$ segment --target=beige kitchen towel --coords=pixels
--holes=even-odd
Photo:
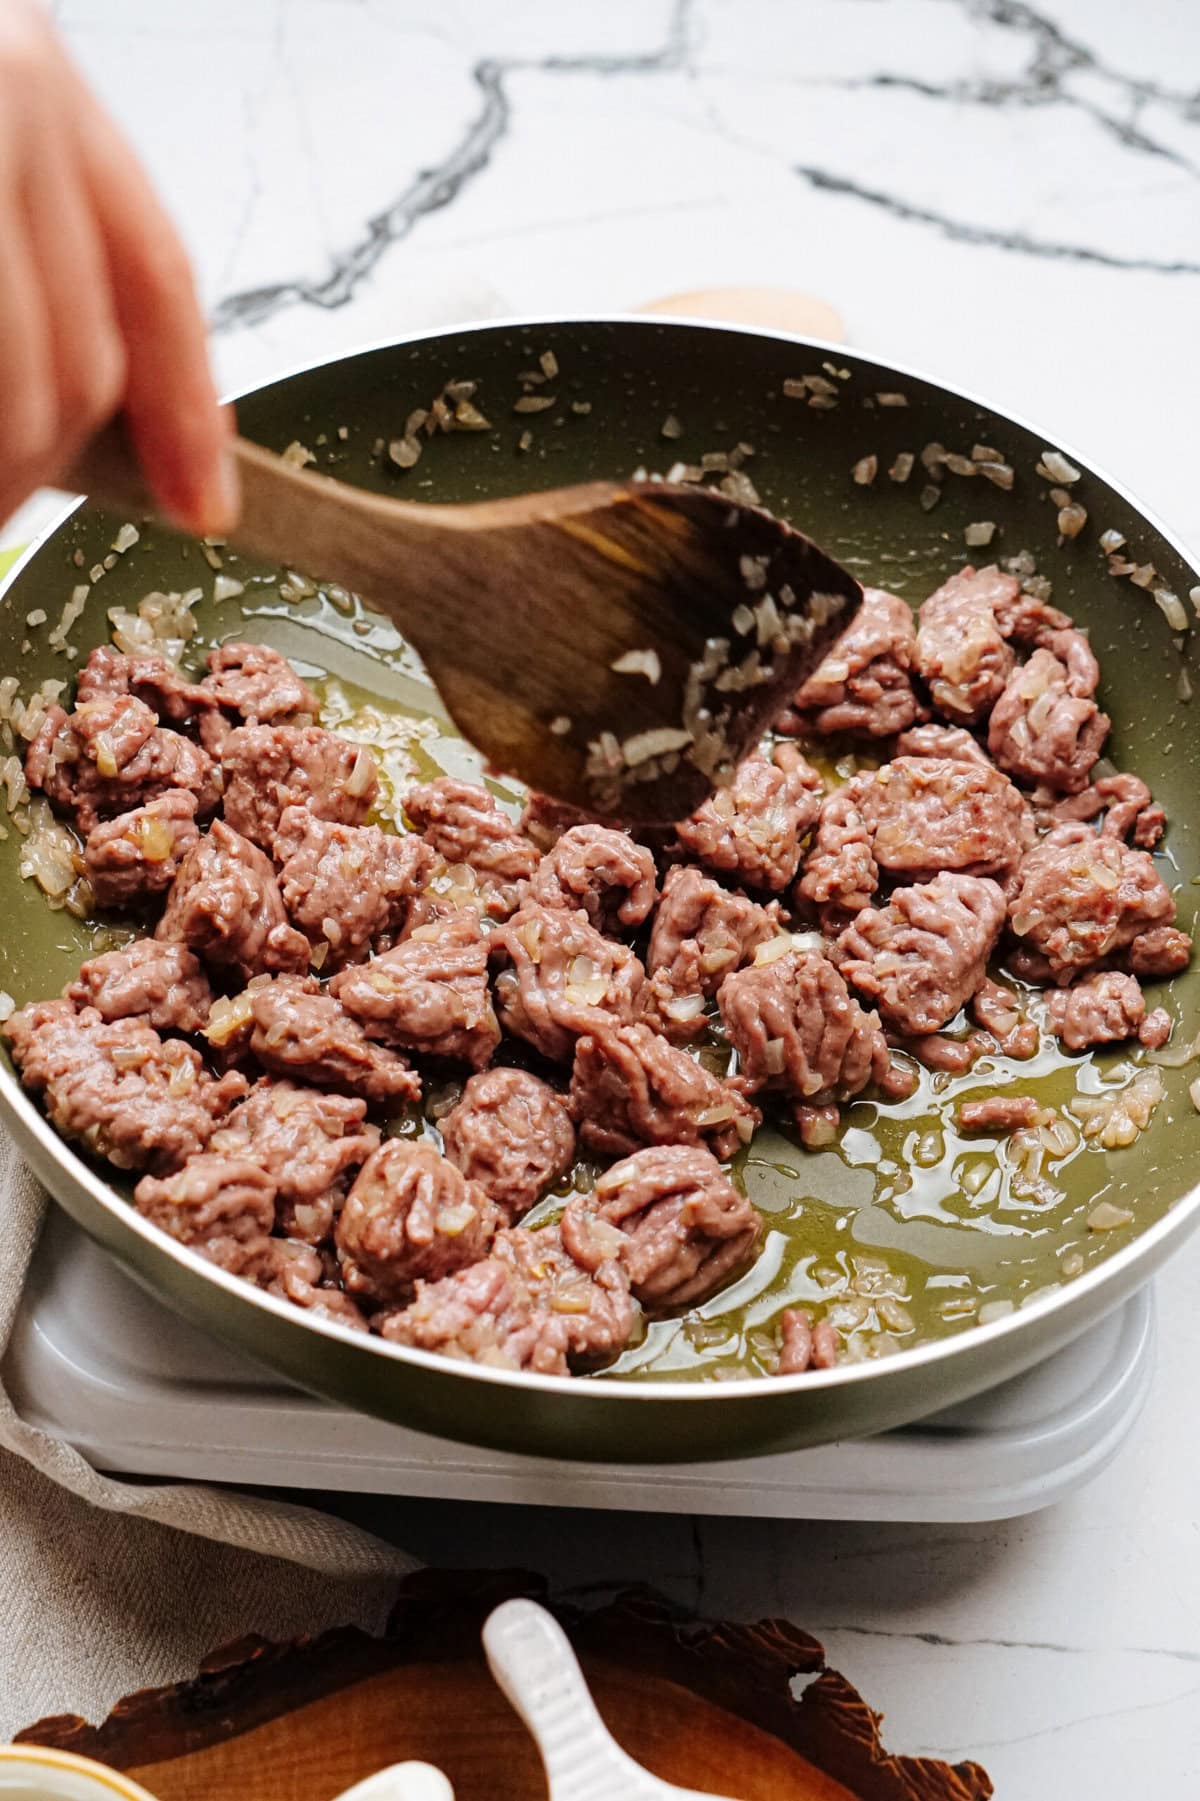
[[[0,1388],[0,1740],[52,1712],[72,1711],[98,1721],[121,1695],[140,1686],[176,1680],[192,1671],[204,1653],[247,1632],[286,1638],[349,1621],[377,1631],[385,1621],[397,1578],[414,1567],[414,1559],[355,1527],[314,1510],[199,1484],[127,1482],[100,1475],[80,1454],[23,1421]],[[5,1133],[0,1142],[0,1354],[6,1345],[47,1200]]]

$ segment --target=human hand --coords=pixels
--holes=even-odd
[[[120,411],[148,484],[166,514],[192,532],[219,536],[233,524],[237,509],[236,479],[225,451],[233,416],[218,406],[208,361],[205,331],[187,255],[130,148],[90,93],[36,0],[0,0],[0,520],[37,487],[59,479],[85,441]]]

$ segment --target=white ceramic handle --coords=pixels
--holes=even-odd
[[[454,1801],[453,1791],[446,1777],[431,1765],[419,1762],[405,1762],[379,1772],[343,1794],[338,1801]]]
[[[568,1639],[554,1618],[532,1601],[518,1599],[502,1603],[487,1620],[483,1630],[484,1647],[493,1676],[538,1745],[549,1784],[551,1801],[658,1801],[670,1791],[628,1757],[612,1739],[596,1709]]]

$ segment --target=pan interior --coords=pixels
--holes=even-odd
[[[916,603],[963,563],[1030,554],[1058,604],[1088,628],[1102,669],[1101,701],[1115,723],[1107,757],[1147,779],[1171,822],[1159,862],[1190,930],[1199,875],[1194,828],[1200,755],[1189,692],[1200,687],[1192,636],[1174,636],[1150,591],[1110,575],[1098,535],[1121,532],[1130,562],[1154,567],[1153,585],[1186,597],[1197,576],[1124,497],[1086,469],[1071,491],[1089,511],[1082,535],[1060,543],[1051,483],[1035,473],[1044,442],[1002,416],[860,358],[679,324],[629,322],[479,330],[371,352],[288,378],[242,399],[238,410],[244,433],[276,449],[300,442],[330,474],[411,499],[467,501],[733,452],[766,505],[800,526],[863,579]],[[965,1078],[923,1076],[916,1096],[904,1103],[861,1102],[845,1110],[837,1144],[808,1153],[784,1130],[764,1128],[741,1160],[740,1177],[766,1218],[764,1252],[748,1275],[689,1316],[656,1324],[601,1380],[690,1379],[769,1370],[775,1347],[774,1317],[788,1303],[831,1308],[855,1355],[872,1356],[955,1333],[1070,1280],[1128,1243],[1186,1194],[1200,1149],[1200,1118],[1186,1092],[1195,1069],[1161,1070],[1165,1094],[1148,1128],[1116,1152],[1082,1140],[1024,1190],[1000,1141],[958,1134],[953,1109],[966,1092],[1031,1091],[1060,1112],[1075,1094],[1123,1087],[1147,1065],[1129,1050],[1067,1059],[1046,1036],[1033,1064],[986,1058]],[[24,565],[0,603],[0,662],[26,695],[46,679],[68,679],[110,630],[109,609],[134,609],[147,591],[203,590],[186,662],[198,664],[210,643],[241,635],[274,645],[322,688],[326,724],[376,748],[392,797],[415,774],[480,775],[477,756],[448,729],[417,662],[391,626],[352,597],[143,526],[133,547],[113,553],[120,520],[76,514]],[[55,910],[19,871],[23,839],[10,825],[0,853],[6,931],[0,938],[0,985],[18,1004],[59,991],[89,952],[132,934],[119,921],[81,921]],[[425,437],[419,461],[402,472],[386,449],[449,380],[477,382],[473,402],[489,425]],[[1011,491],[953,472],[931,483],[919,455],[931,442],[968,457],[978,443],[994,447],[1017,473]],[[1147,995],[1173,1015],[1176,1044],[1195,1032],[1195,973]],[[73,661],[47,642],[73,589],[93,575],[87,607],[69,635]],[[423,1116],[396,1119],[393,1130],[429,1133],[453,1086],[433,1087]],[[533,1217],[549,1215],[596,1171],[583,1163]],[[831,781],[849,773],[851,746],[820,747]],[[1108,1231],[1087,1224],[1101,1200],[1133,1220]],[[981,521],[996,526],[987,549],[967,550],[964,529]],[[813,374],[820,379],[799,399],[783,385]],[[514,412],[526,392],[552,405]],[[516,786],[489,784],[516,810]],[[523,388],[523,371],[555,375]],[[243,592],[213,599],[232,580]],[[716,1042],[700,1053],[720,1065]]]

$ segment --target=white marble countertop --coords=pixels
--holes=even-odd
[[[130,131],[184,227],[214,319],[221,376],[233,388],[402,329],[480,314],[626,310],[659,293],[746,281],[818,292],[843,314],[852,344],[988,394],[1088,451],[1195,545],[1200,545],[1200,496],[1191,455],[1200,390],[1194,344],[1200,285],[1200,15],[1175,0],[833,0],[528,0],[504,9],[473,0],[61,0],[54,9],[86,70]],[[1074,1501],[1008,1526],[877,1527],[574,1516],[559,1530],[527,1512],[398,1509],[390,1529],[419,1554],[535,1565],[573,1581],[646,1578],[706,1611],[789,1615],[815,1633],[886,1719],[895,1748],[984,1761],[1004,1799],[1189,1793],[1200,1770],[1200,1520],[1192,1397],[1200,1346],[1200,1258],[1193,1247],[1160,1280],[1161,1369],[1146,1415],[1115,1463]]]

